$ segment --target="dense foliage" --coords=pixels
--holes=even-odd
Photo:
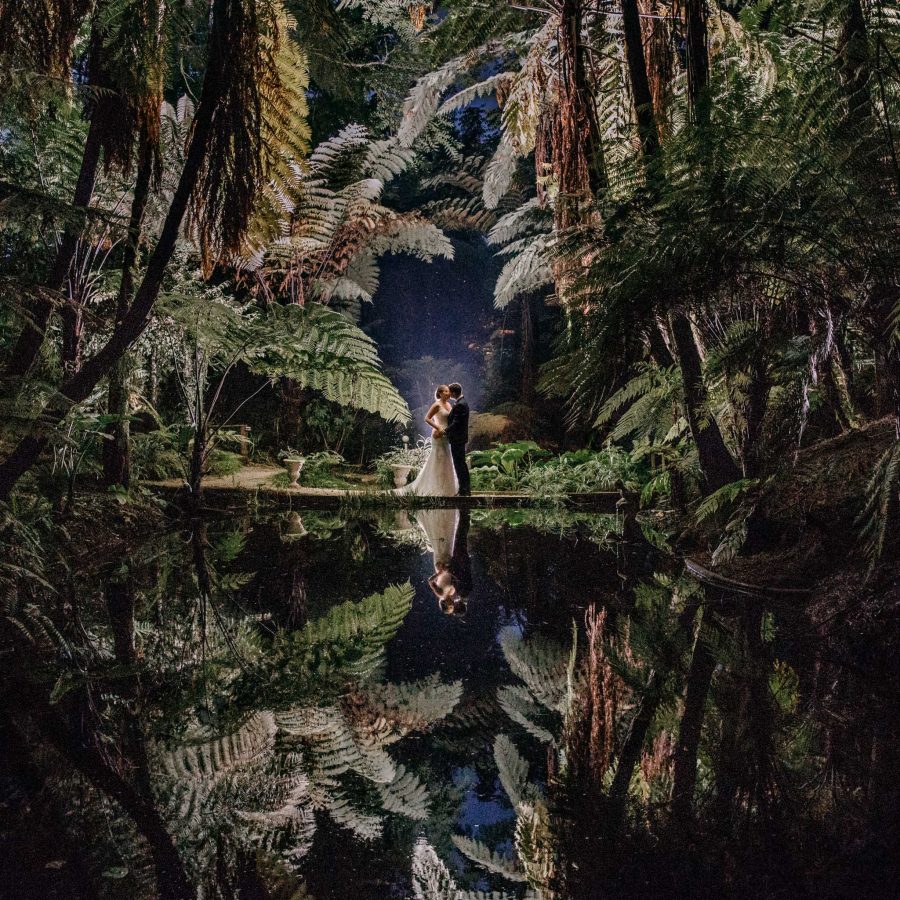
[[[881,876],[896,797],[894,597],[888,590],[900,496],[900,14],[889,0],[552,0],[531,4],[452,0],[440,6],[391,0],[0,0],[0,738],[0,754],[40,826],[84,845],[84,896],[307,896],[295,873],[321,831],[371,842],[400,827],[417,899],[483,897],[488,872],[520,896],[637,896],[659,864],[666,874],[650,894],[677,895],[686,873],[720,894],[767,891],[753,880],[769,864],[797,890],[852,892],[826,883],[837,850],[848,885],[864,867]],[[510,551],[529,517],[524,510],[482,512],[485,569],[504,567],[479,662],[502,659],[510,678],[473,699],[458,679],[391,680],[385,654],[413,610],[413,588],[372,582],[369,531],[296,511],[212,537],[202,516],[203,477],[305,455],[304,485],[342,488],[365,467],[387,488],[398,466],[418,470],[429,450],[409,422],[440,381],[470,380],[473,357],[481,368],[470,458],[476,490],[530,492],[548,532],[577,524],[577,540],[615,549],[601,560]],[[404,315],[380,322],[389,268],[462,265],[494,285],[493,308],[459,313],[448,290],[437,299],[440,328],[458,332],[466,361],[426,344],[426,298],[414,282]],[[92,555],[113,527],[91,511],[121,504],[122,528],[162,522],[139,482],[179,477],[187,492],[186,530],[146,562],[139,591],[125,539]],[[502,787],[515,822],[474,836],[452,829],[445,807],[459,800],[473,748],[492,803]],[[388,745],[430,732],[454,757],[451,789]],[[720,571],[769,554],[796,562],[797,581],[763,589]],[[562,508],[568,494],[623,490],[621,514],[585,523]],[[415,553],[438,549],[400,508],[380,526],[378,542]],[[85,526],[74,547],[104,572],[79,596],[66,546],[73,521]],[[307,594],[305,567],[325,541],[327,603]],[[386,367],[394,335],[420,329],[416,352]],[[429,512],[466,546],[469,520],[446,508]],[[820,599],[807,586],[827,562],[831,581]],[[642,541],[632,495],[661,509],[644,515]],[[250,541],[264,544],[252,571],[241,568]],[[712,568],[675,558],[688,545]]]

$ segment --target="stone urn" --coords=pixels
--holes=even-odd
[[[282,538],[285,540],[294,540],[307,534],[307,533],[299,513],[295,511],[291,511],[285,516],[282,532]]]
[[[290,486],[294,487],[298,486],[298,481],[304,462],[304,458],[285,458],[283,462],[290,478]]]
[[[393,474],[394,485],[398,488],[403,487],[407,482],[412,466],[407,464],[393,464],[391,467]]]

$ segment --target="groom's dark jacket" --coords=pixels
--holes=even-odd
[[[468,443],[469,436],[468,432],[469,420],[469,407],[463,395],[454,406],[449,414],[446,435],[450,444],[460,444],[464,445]]]

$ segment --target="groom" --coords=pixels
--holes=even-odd
[[[449,414],[447,427],[445,432],[449,442],[453,462],[459,485],[458,496],[471,496],[470,476],[465,457],[465,448],[468,441],[469,407],[463,393],[462,386],[458,383],[453,383],[449,385],[450,395],[454,402],[453,408]]]

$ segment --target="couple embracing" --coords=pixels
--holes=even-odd
[[[412,494],[422,496],[471,496],[470,477],[465,457],[465,448],[468,441],[469,407],[460,384],[454,383],[449,385],[440,385],[436,390],[434,402],[425,416],[425,421],[432,429],[432,446],[428,459],[415,480],[411,483],[397,490],[397,494]]]

